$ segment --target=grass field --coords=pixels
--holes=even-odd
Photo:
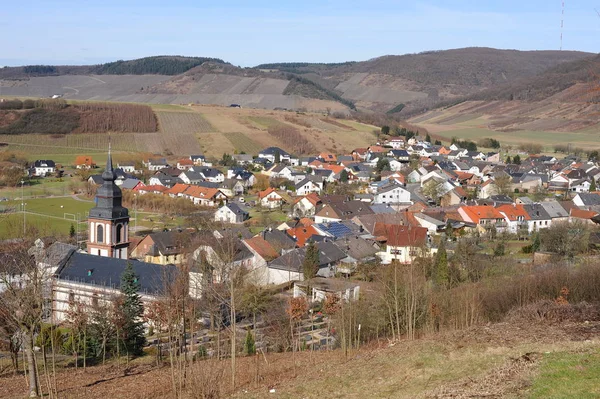
[[[530,392],[529,398],[534,399],[557,398],[569,398],[590,399],[600,397],[600,384],[598,384],[600,377],[600,353],[597,349],[590,351],[585,351],[581,353],[558,352],[546,354],[542,362],[539,374],[534,380]]]
[[[229,133],[223,133],[226,138],[231,142],[235,149],[238,153],[244,152],[248,154],[256,154],[264,148],[264,147],[243,133],[237,132],[231,132]]]

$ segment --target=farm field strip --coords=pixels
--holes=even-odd
[[[264,148],[260,144],[253,140],[247,135],[243,133],[239,132],[230,132],[228,133],[222,133],[232,144],[238,152],[244,152],[248,154],[256,154]]]
[[[169,133],[176,131],[181,134],[192,134],[217,131],[200,113],[196,112],[166,111],[155,111],[159,122],[159,127],[162,132]]]

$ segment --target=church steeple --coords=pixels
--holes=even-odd
[[[95,202],[96,206],[89,211],[89,229],[88,252],[95,255],[123,258],[127,258],[129,213],[128,215],[128,209],[122,206],[122,194],[121,190],[115,183],[116,177],[116,173],[113,167],[110,140],[109,136],[109,145],[106,168],[102,174],[103,183],[97,190]]]

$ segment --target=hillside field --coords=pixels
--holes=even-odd
[[[178,157],[201,153],[209,157],[220,158],[223,153],[245,152],[253,155],[267,146],[278,146],[284,149],[292,147],[291,143],[287,143],[268,133],[269,127],[281,125],[294,128],[320,151],[332,151],[338,153],[346,153],[357,147],[364,147],[372,144],[374,137],[373,132],[377,127],[346,120],[335,120],[318,113],[297,113],[289,111],[272,111],[266,110],[196,105],[192,106],[152,105],[158,119],[159,131],[154,133],[111,133],[111,142],[117,158],[126,154],[159,154],[169,157]],[[102,162],[108,147],[108,133],[75,133],[63,135],[53,135],[40,133],[14,135],[0,134],[0,142],[7,143],[2,151],[15,151],[23,153],[31,160],[48,158],[66,164],[74,161],[76,155],[90,155]]]

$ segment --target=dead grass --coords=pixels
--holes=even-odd
[[[414,398],[521,397],[527,393],[532,379],[536,378],[541,353],[568,353],[586,350],[598,344],[594,341],[586,341],[590,332],[600,327],[598,321],[569,321],[561,323],[531,320],[526,322],[501,323],[428,336],[414,341],[380,342],[350,352],[347,359],[340,350],[325,352],[303,352],[295,354],[295,365],[291,353],[275,353],[262,357],[242,357],[237,360],[237,391],[232,392],[229,385],[230,377],[229,362],[212,360],[197,362],[190,370],[185,398],[201,397],[201,387],[209,385],[219,391],[216,397],[261,398],[271,396],[268,391],[275,388],[277,398]],[[150,357],[134,360],[128,367],[112,365],[91,367],[85,372],[81,370],[60,371],[58,378],[60,398],[130,398],[171,397],[170,368],[152,366]],[[0,398],[18,398],[25,392],[25,379],[21,376],[0,378]],[[259,366],[260,383],[256,383],[257,359]]]

